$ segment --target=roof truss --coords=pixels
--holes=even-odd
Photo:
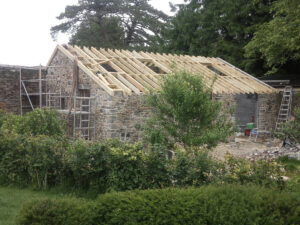
[[[174,67],[180,70],[185,70],[194,74],[202,76],[208,87],[213,83],[213,94],[222,94],[271,93],[277,91],[268,85],[263,83],[248,75],[226,62],[216,58],[212,58],[167,54],[158,54],[146,52],[141,52],[122,50],[101,49],[74,46],[68,45],[58,45],[50,59],[48,65],[50,64],[57,50],[59,50],[72,60],[78,59],[78,66],[98,84],[102,88],[109,94],[113,96],[117,92],[121,92],[126,95],[130,95],[133,93],[140,95],[150,88],[158,89],[160,86],[160,78],[166,74],[172,73],[172,68]]]

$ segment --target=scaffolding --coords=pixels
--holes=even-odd
[[[43,75],[42,65],[38,68],[31,68],[37,71],[37,78],[25,79],[22,68],[20,66],[19,78],[20,76],[20,111],[22,116],[25,113],[33,110],[36,108],[48,108],[59,111],[67,121],[69,135],[74,139],[81,138],[87,140],[95,140],[96,104],[95,97],[87,97],[77,96],[77,81],[73,80],[74,91],[71,93],[64,93],[62,90],[62,83],[61,76],[56,79],[50,79],[46,72]],[[58,68],[61,66],[50,66]],[[68,100],[68,107],[66,104],[66,100]]]

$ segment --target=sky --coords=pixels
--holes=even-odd
[[[0,0],[0,64],[16,65],[29,66],[46,65],[56,45],[66,43],[68,42],[68,35],[60,34],[56,42],[53,41],[50,35],[50,29],[51,27],[60,23],[56,18],[60,13],[64,11],[66,5],[75,5],[79,0]],[[150,3],[156,8],[163,11],[171,16],[172,14],[169,7],[169,1],[174,4],[183,3],[183,0],[151,0]]]

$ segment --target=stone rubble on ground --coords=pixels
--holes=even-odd
[[[218,160],[224,160],[227,153],[228,153],[238,158],[244,158],[248,159],[252,161],[262,160],[266,160],[268,161],[277,159],[279,157],[287,155],[287,156],[295,158],[300,160],[300,145],[291,147],[292,146],[287,146],[286,148],[282,147],[282,141],[278,139],[263,139],[261,138],[257,140],[257,143],[250,138],[244,137],[237,137],[229,143],[220,143],[211,153],[214,158]]]
[[[256,151],[245,157],[248,159],[252,161],[262,160],[271,161],[269,160],[274,160],[282,156],[286,156],[300,160],[300,146],[296,146],[292,147],[271,147],[266,150],[262,152],[258,152]]]

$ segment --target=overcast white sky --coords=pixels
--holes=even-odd
[[[20,65],[25,66],[45,65],[50,57],[57,43],[67,43],[68,39],[66,35],[59,35],[57,42],[53,41],[50,35],[50,28],[60,22],[56,18],[60,13],[64,11],[66,5],[76,4],[79,0],[0,0],[0,64]],[[176,4],[184,2],[181,0],[151,0],[151,4],[156,8],[162,10],[166,13],[170,14],[169,2]]]

